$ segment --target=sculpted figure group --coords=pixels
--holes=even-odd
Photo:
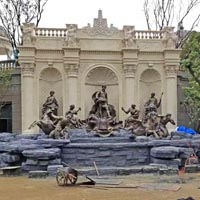
[[[153,136],[157,138],[161,138],[169,136],[169,133],[166,126],[169,122],[174,125],[176,124],[172,118],[171,114],[161,115],[158,114],[158,109],[161,104],[162,92],[159,102],[155,96],[155,93],[151,93],[150,97],[144,106],[144,115],[140,118],[140,111],[136,109],[136,105],[132,104],[126,111],[124,107],[121,108],[125,113],[129,115],[124,122],[116,120],[116,112],[114,106],[108,103],[108,95],[106,91],[106,87],[107,86],[103,85],[100,91],[93,92],[92,99],[94,103],[92,107],[86,120],[80,120],[77,116],[78,112],[81,111],[81,108],[76,109],[74,105],[70,105],[64,116],[58,116],[58,110],[59,106],[57,101],[54,95],[56,93],[52,90],[43,105],[42,112],[42,116],[39,121],[35,121],[31,124],[29,128],[30,128],[36,125],[47,135],[52,138],[58,139],[59,138],[68,138],[68,129],[75,128],[85,128],[90,131],[93,130],[101,136],[108,136],[112,134],[114,130],[118,130],[121,128],[131,131],[134,135],[139,136],[143,135],[148,136]]]
[[[133,105],[126,112],[124,108],[121,109],[127,114],[130,113],[130,115],[125,121],[124,128],[128,130],[131,130],[136,136],[140,136],[143,135],[148,136],[152,135],[157,138],[162,138],[170,136],[168,130],[166,126],[169,122],[170,123],[174,125],[176,124],[172,118],[171,114],[161,115],[158,114],[158,108],[159,108],[161,104],[161,100],[163,93],[162,93],[159,102],[155,96],[155,93],[151,93],[149,100],[145,103],[144,108],[144,115],[142,116],[142,120],[139,119],[139,112],[135,107],[137,106]]]

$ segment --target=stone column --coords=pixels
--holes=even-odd
[[[78,104],[78,67],[79,69],[78,64],[67,64],[66,63],[65,68],[67,72],[68,80],[68,103],[69,105],[74,104],[76,107]]]
[[[166,98],[167,108],[167,113],[171,113],[172,114],[172,118],[177,122],[177,66],[165,66],[166,80],[166,90],[167,94]]]
[[[135,79],[136,65],[132,64],[133,65],[124,65],[123,70],[124,68],[125,82],[125,89],[126,93],[125,98],[125,102],[126,108],[130,107],[130,105],[134,103],[135,99],[134,94],[135,96],[135,90],[134,92],[135,84]]]
[[[28,129],[28,128],[33,121],[35,120],[34,117],[34,99],[33,101],[34,93],[33,87],[34,85],[34,71],[35,67],[34,63],[21,63],[22,75],[22,133],[33,133],[34,131],[34,129]]]

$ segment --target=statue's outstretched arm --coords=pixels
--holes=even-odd
[[[127,115],[130,111],[130,109],[129,109],[126,111],[123,107],[121,108],[123,112],[124,111]]]

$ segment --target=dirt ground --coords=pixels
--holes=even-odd
[[[181,176],[139,175],[124,176],[114,177],[104,177],[102,180],[117,182],[118,186],[131,186],[136,185],[142,187],[134,188],[99,188],[101,187],[92,188],[82,187],[77,185],[75,186],[68,186],[62,187],[57,185],[55,178],[39,179],[30,179],[25,176],[21,177],[0,177],[0,200],[176,200],[179,198],[185,198],[191,196],[196,200],[200,200],[200,174],[185,174]],[[86,181],[83,177],[79,177],[77,182]],[[171,189],[177,188],[180,187],[179,191],[172,191]]]

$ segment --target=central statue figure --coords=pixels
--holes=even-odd
[[[102,136],[102,134],[105,136],[110,136],[108,135],[112,134],[113,130],[118,130],[121,126],[122,128],[122,122],[116,120],[116,111],[113,105],[109,104],[108,103],[108,96],[106,91],[106,87],[107,86],[103,85],[101,90],[99,91],[94,92],[92,96],[92,100],[94,101],[94,105],[92,107],[91,111],[89,112],[89,116],[87,120],[88,124],[88,130],[94,130]]]
[[[108,96],[106,91],[106,87],[104,84],[101,91],[96,91],[92,96],[93,102],[94,100],[94,105],[91,111],[90,110],[90,114],[95,114],[97,117],[102,118],[110,118],[111,116],[109,109],[108,100]]]

